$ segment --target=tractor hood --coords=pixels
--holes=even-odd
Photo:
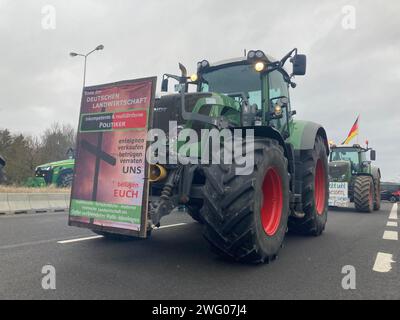
[[[185,108],[183,113],[182,106],[182,94],[166,95],[156,100],[153,116],[153,128],[162,129],[171,143],[170,148],[184,156],[188,156],[188,154],[180,149],[186,143],[170,136],[170,134],[176,134],[176,131],[170,133],[170,121],[177,121],[178,132],[182,131],[183,134],[186,129],[194,129],[199,137],[201,137],[201,129],[213,129],[221,120],[239,126],[240,124],[240,103],[234,99],[225,95],[216,93],[184,93],[184,102]],[[202,148],[202,142],[196,142],[196,148],[191,143],[191,149],[197,148],[197,154],[200,155]]]
[[[351,176],[351,162],[349,161],[334,161],[329,163],[329,178],[331,182],[350,182]]]
[[[226,115],[232,121],[239,123],[240,121],[240,104],[232,98],[222,94],[216,93],[185,93],[184,96],[185,112],[187,113],[200,115],[216,119],[217,118]],[[153,117],[153,128],[162,129],[166,134],[169,130],[169,121],[176,121],[180,127],[193,127],[195,130],[208,127],[207,123],[200,123],[203,121],[185,120],[182,111],[182,94],[175,94],[171,95],[166,95],[156,100]]]
[[[176,121],[178,124],[178,126],[184,126],[186,122],[182,117],[181,106],[181,94],[174,94],[172,95],[167,95],[163,96],[155,101],[155,104],[153,116],[153,128],[161,129],[168,134],[169,128],[169,121]],[[208,93],[186,93],[185,96],[185,108],[187,112],[192,112],[195,107],[197,102],[201,99],[206,99],[211,97],[212,95]]]
[[[69,166],[74,165],[75,161],[74,159],[69,159],[65,160],[59,161],[43,164],[37,167],[36,169],[41,168],[47,168],[51,167],[52,168],[65,166]]]

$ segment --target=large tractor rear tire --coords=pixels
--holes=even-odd
[[[327,221],[328,209],[329,186],[328,173],[328,164],[327,153],[324,141],[322,137],[318,136],[315,141],[314,149],[302,152],[301,157],[302,168],[299,176],[302,180],[302,197],[304,217],[300,218],[295,217],[291,217],[289,221],[289,230],[294,233],[305,235],[320,236],[324,230]]]
[[[355,207],[357,211],[371,213],[374,208],[374,201],[375,193],[374,189],[373,180],[370,176],[358,176],[355,178],[354,189],[354,199]]]
[[[204,222],[204,235],[215,252],[225,258],[247,263],[266,263],[275,259],[282,245],[287,228],[287,223],[289,212],[289,186],[288,163],[284,155],[283,148],[273,139],[263,138],[254,142],[254,171],[249,175],[237,175],[236,169],[242,167],[234,160],[232,165],[212,165],[203,168],[206,178],[206,183],[204,187],[204,205],[202,209],[202,215]]]
[[[375,189],[374,187],[375,192],[375,196],[374,209],[375,211],[379,211],[381,207],[381,183],[379,178],[378,178],[374,180]]]

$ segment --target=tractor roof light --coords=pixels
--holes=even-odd
[[[261,72],[265,70],[265,66],[266,66],[264,62],[257,62],[254,66],[254,67],[257,72]]]
[[[250,60],[255,58],[256,54],[256,52],[252,50],[248,52],[247,58]]]
[[[259,51],[255,51],[257,52],[255,53],[257,58],[265,58],[265,54],[260,50],[257,50]]]
[[[198,70],[200,70],[206,68],[210,66],[209,62],[206,60],[204,60],[199,62],[198,61],[197,66]]]
[[[250,50],[248,53],[247,58],[248,60],[252,60],[256,59],[261,60],[267,60],[267,58],[264,52],[260,50]]]

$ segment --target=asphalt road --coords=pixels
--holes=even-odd
[[[400,299],[400,278],[399,261],[386,268],[383,260],[383,272],[374,271],[374,267],[382,271],[382,262],[379,257],[391,255],[395,261],[400,260],[399,241],[382,238],[395,238],[399,230],[392,204],[386,203],[379,213],[363,214],[351,210],[330,210],[326,232],[319,238],[288,235],[278,259],[270,265],[251,266],[227,262],[211,253],[201,235],[201,226],[193,222],[186,215],[177,213],[165,218],[164,225],[188,223],[154,231],[151,239],[125,242],[107,240],[100,238],[63,243],[58,241],[90,237],[94,234],[84,229],[67,227],[67,214],[43,214],[0,217],[0,299]],[[44,290],[41,285],[43,274],[42,267],[49,264],[56,268],[56,290]],[[356,273],[356,290],[343,290],[342,283],[344,266],[354,266]],[[386,226],[389,220],[391,227]]]

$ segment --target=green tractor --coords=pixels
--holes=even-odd
[[[250,147],[249,157],[250,170],[241,172],[244,166],[241,152],[230,160],[219,163],[203,161],[193,161],[187,164],[157,163],[151,165],[149,217],[154,227],[158,227],[162,218],[177,208],[184,207],[193,218],[203,224],[205,238],[215,252],[224,257],[237,261],[251,263],[266,263],[276,258],[288,230],[305,235],[320,236],[324,230],[327,221],[328,205],[328,165],[329,147],[325,130],[320,124],[294,119],[295,112],[289,98],[289,87],[294,88],[293,76],[306,74],[306,56],[298,54],[296,48],[280,60],[276,60],[260,51],[249,51],[246,56],[212,64],[205,59],[197,64],[197,73],[189,78],[185,67],[180,65],[181,75],[164,74],[161,91],[168,91],[168,79],[175,79],[178,83],[175,87],[178,93],[165,95],[156,100],[152,127],[168,132],[169,153],[186,154],[187,149],[197,150],[197,156],[201,157],[207,152],[217,159],[221,151],[206,148],[204,142],[180,145],[175,136],[190,128],[201,136],[204,130],[228,131],[243,140],[232,144],[234,150]],[[293,64],[293,73],[288,73],[283,67],[288,60]],[[169,131],[171,121],[177,123],[175,134]],[[224,147],[230,139],[220,139],[217,144]]]
[[[371,162],[376,160],[376,151],[369,148],[364,148],[357,144],[351,146],[345,145],[340,146],[332,145],[331,150],[329,169],[330,191],[329,205],[333,207],[349,207],[350,202],[354,202],[356,210],[362,212],[371,212],[380,210],[381,202],[381,173],[379,168],[371,165]],[[371,161],[367,160],[367,153],[370,152],[370,157]]]
[[[41,187],[50,185],[54,185],[60,188],[69,188],[72,184],[75,161],[76,160],[72,159],[64,160],[45,164],[36,167],[35,172],[35,177],[32,182],[28,183],[32,186]]]

